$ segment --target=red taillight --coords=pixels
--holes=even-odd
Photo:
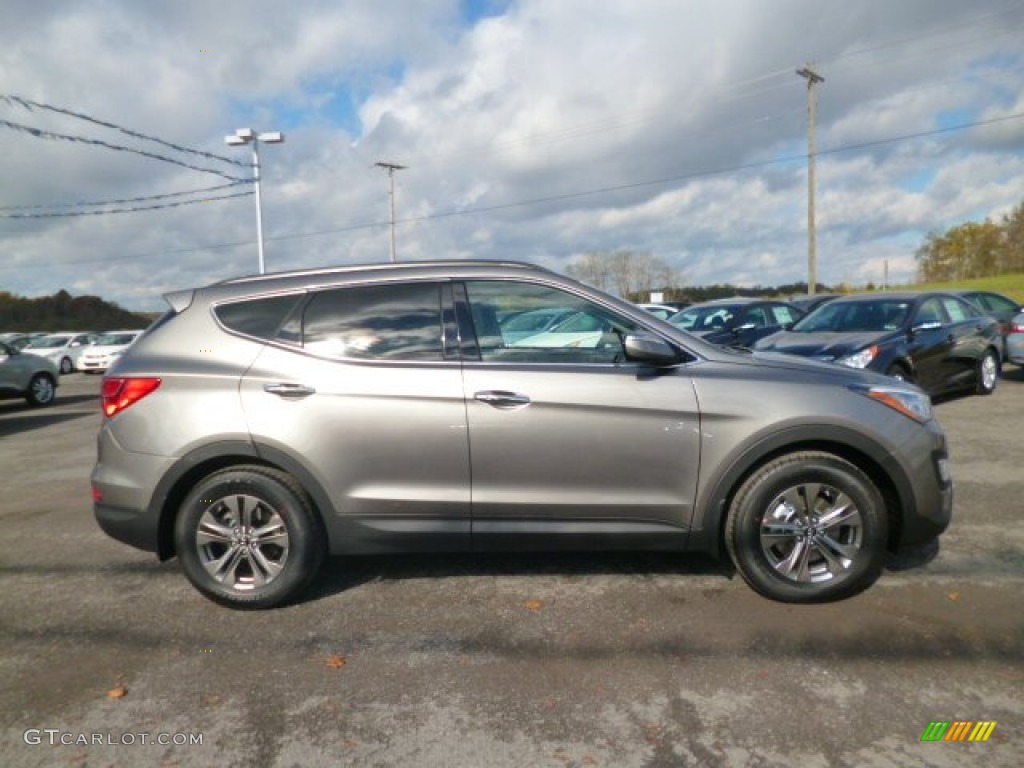
[[[92,498],[93,502],[98,503],[102,502],[103,498],[101,490],[96,486],[92,484]]]
[[[1024,333],[1024,324],[1014,322],[1010,324],[1010,333]]]
[[[161,379],[146,377],[113,377],[103,379],[101,394],[103,414],[109,418],[156,390],[161,383]]]

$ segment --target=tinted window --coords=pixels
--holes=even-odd
[[[1019,309],[1018,305],[1009,299],[995,294],[974,294],[967,297],[985,308],[992,311],[997,312],[1016,313]]]
[[[938,298],[931,298],[924,301],[918,310],[915,320],[915,325],[927,323],[935,323],[944,324],[945,322],[940,301]]]
[[[412,283],[365,286],[330,290],[315,294],[303,313],[303,346],[316,354],[341,358],[403,360],[442,360],[443,352],[439,285],[435,283]]]
[[[751,307],[743,316],[742,321],[742,325],[753,324],[758,327],[764,327],[771,324],[765,307],[760,305]]]
[[[214,313],[223,325],[233,331],[264,339],[273,338],[283,320],[301,298],[302,294],[262,298],[221,305],[214,308]]]

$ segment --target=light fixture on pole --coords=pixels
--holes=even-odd
[[[378,162],[374,166],[383,168],[387,170],[389,175],[390,224],[391,244],[391,262],[396,262],[395,217],[394,172],[408,167],[394,163]]]
[[[238,129],[235,134],[225,137],[226,144],[233,146],[252,145],[253,180],[255,184],[259,270],[259,274],[263,274],[265,270],[261,201],[261,183],[258,147],[260,143],[284,143],[284,135],[280,132],[255,132],[251,129]]]

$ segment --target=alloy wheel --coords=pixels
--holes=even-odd
[[[805,483],[788,488],[771,501],[760,524],[759,533],[762,550],[770,565],[782,578],[801,583],[815,583],[829,581],[843,574],[852,567],[863,543],[864,527],[862,516],[851,498],[833,487],[819,483]]]
[[[236,494],[219,499],[211,504],[201,516],[195,538],[195,545],[201,565],[214,580],[230,590],[247,591],[263,587],[274,581],[284,568],[289,555],[290,539],[284,521],[278,513],[262,499],[247,494]]]

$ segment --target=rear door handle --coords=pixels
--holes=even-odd
[[[316,393],[315,388],[299,384],[291,383],[264,384],[264,391],[287,399],[299,399]]]
[[[481,391],[474,394],[474,399],[498,408],[514,408],[521,407],[531,404],[531,399],[526,395],[508,391],[494,390],[489,391]]]

